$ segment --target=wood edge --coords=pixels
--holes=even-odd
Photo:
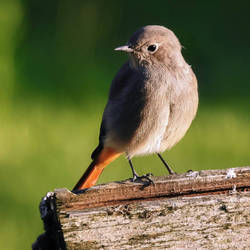
[[[143,191],[141,183],[133,183],[129,180],[108,183],[95,186],[91,188],[74,193],[65,188],[54,190],[57,203],[69,203],[80,202],[83,207],[85,201],[89,207],[94,206],[99,202],[101,204],[108,203],[110,199],[117,202],[127,199],[136,199],[155,198],[163,196],[169,197],[185,195],[198,195],[204,193],[219,192],[222,190],[218,189],[218,185],[222,185],[222,189],[228,190],[234,188],[234,185],[238,184],[238,188],[246,188],[250,187],[250,167],[241,167],[218,170],[208,170],[194,171],[174,176],[166,176],[154,177],[155,186]],[[215,190],[206,189],[202,190],[197,189],[197,184],[205,185],[208,178],[213,179],[214,177],[216,186],[212,188]],[[170,185],[177,190],[169,192],[160,192],[165,185]],[[123,197],[122,193],[127,192],[128,190],[132,193],[132,197]],[[181,188],[185,188],[185,184],[188,185],[190,190],[181,192]],[[121,193],[121,198],[117,197],[114,198],[110,193],[117,196]],[[107,196],[105,201],[101,196]],[[157,187],[158,189],[159,193],[157,196]]]

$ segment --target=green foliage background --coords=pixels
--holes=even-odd
[[[48,191],[61,187],[72,188],[90,161],[90,155],[97,143],[99,126],[110,83],[115,73],[127,58],[123,54],[114,52],[113,48],[124,44],[135,30],[144,25],[151,24],[161,24],[173,29],[184,47],[183,52],[186,59],[192,66],[199,80],[200,105],[196,120],[183,140],[173,149],[163,155],[177,172],[202,169],[222,168],[249,165],[250,117],[250,75],[249,71],[250,51],[249,13],[250,1],[170,1],[107,1],[25,0],[1,0],[0,5],[0,214],[1,218],[0,239],[0,249],[30,249],[32,243],[43,230],[39,216],[38,205],[41,198]],[[100,179],[99,183],[131,177],[130,171],[125,159],[121,157],[106,169]],[[151,172],[155,175],[165,175],[166,171],[155,155],[133,159],[138,173]]]

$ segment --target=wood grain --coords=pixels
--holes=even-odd
[[[163,199],[160,201],[155,201],[143,202],[90,209],[83,211],[60,211],[59,216],[61,223],[67,249],[165,249],[250,249],[250,193],[243,194],[219,195],[210,195],[206,196]]]
[[[58,189],[42,200],[40,208],[46,231],[42,238],[46,242],[49,238],[49,243],[55,250],[55,243],[58,249],[184,249],[250,249],[250,167],[241,167],[225,170],[206,170],[165,177],[153,177],[154,184],[144,183],[133,183],[129,180],[99,185],[74,194],[66,189]],[[44,242],[36,242],[34,249],[44,249],[39,247]],[[47,244],[45,249],[49,249]]]
[[[241,167],[222,170],[205,170],[163,177],[153,177],[154,184],[148,185],[148,182],[143,183],[133,183],[129,180],[99,185],[92,188],[81,191],[76,195],[64,189],[54,190],[58,201],[61,205],[61,209],[70,210],[75,210],[119,204],[136,202],[140,200],[151,200],[169,197],[216,194],[221,193],[226,193],[236,188],[238,191],[243,190],[250,190],[250,167]]]

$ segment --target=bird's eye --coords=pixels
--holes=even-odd
[[[153,44],[151,45],[149,45],[147,49],[149,52],[155,52],[157,48],[157,45]]]

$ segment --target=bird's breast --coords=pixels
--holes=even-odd
[[[144,92],[145,97],[145,101],[142,109],[140,113],[140,121],[137,128],[134,133],[128,146],[127,152],[131,156],[136,155],[149,154],[160,151],[161,145],[164,138],[166,128],[168,123],[170,107],[169,100],[169,94],[168,85],[164,83],[159,84],[159,82],[152,81],[152,82],[149,81],[145,87]]]

